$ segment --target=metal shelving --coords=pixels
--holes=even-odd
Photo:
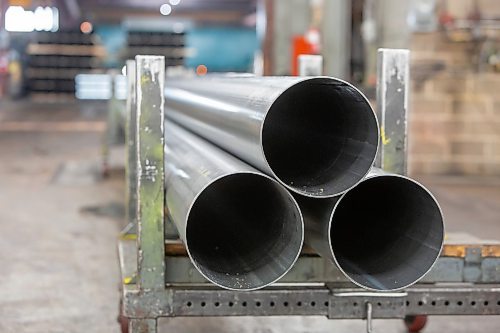
[[[28,82],[28,88],[33,95],[38,96],[46,94],[51,95],[57,94],[62,95],[74,96],[75,88],[74,78],[78,73],[95,71],[100,65],[100,59],[105,55],[105,51],[103,47],[95,44],[95,37],[91,34],[85,34],[78,32],[39,32],[36,36],[36,42],[30,43],[27,47],[26,51],[29,56],[27,72]]]
[[[185,59],[189,54],[189,50],[186,46],[186,36],[185,32],[161,31],[156,32],[134,31],[129,31],[127,39],[127,52],[128,58],[132,58],[137,54],[153,54],[165,56],[165,66],[180,66],[184,65]]]
[[[157,318],[162,317],[189,316],[236,316],[319,315],[334,319],[367,319],[367,331],[371,331],[373,318],[407,318],[424,315],[500,315],[500,243],[473,239],[460,235],[449,235],[437,264],[418,284],[399,292],[370,292],[357,287],[347,281],[334,264],[318,256],[306,246],[294,267],[278,282],[267,288],[250,292],[224,290],[208,283],[191,264],[184,247],[175,237],[175,229],[170,221],[165,220],[164,207],[163,156],[163,102],[164,58],[159,56],[136,56],[136,74],[129,77],[128,86],[126,139],[128,152],[127,172],[128,226],[119,239],[119,253],[122,276],[122,327],[126,326],[131,333],[157,332]],[[408,95],[408,51],[382,49],[379,53],[378,114],[382,126],[381,153],[377,165],[404,174],[406,169],[406,114]],[[134,61],[127,62],[127,72],[135,67]],[[387,105],[382,101],[392,101]]]

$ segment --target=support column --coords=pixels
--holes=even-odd
[[[136,234],[137,232],[136,222],[137,214],[137,162],[136,140],[137,124],[137,113],[136,90],[136,67],[135,60],[126,60],[126,67],[127,88],[126,111],[125,140],[126,155],[125,176],[126,183],[125,192],[126,218],[127,226],[123,233],[126,234]]]
[[[348,80],[350,79],[350,58],[351,28],[351,0],[324,0],[324,8],[321,31],[322,33],[322,53],[324,60],[324,74],[326,75]]]
[[[273,18],[274,22],[273,29],[273,67],[273,75],[291,75],[292,45],[294,35],[303,35],[309,28],[311,18],[309,1],[301,0],[274,0],[274,9]]]
[[[410,75],[409,70],[409,51],[404,49],[378,49],[377,88],[377,106],[376,110],[380,128],[381,135],[378,152],[375,163],[376,166],[386,171],[403,175],[407,175],[407,123],[408,103]]]
[[[138,238],[138,284],[140,289],[144,291],[153,290],[161,290],[165,288],[165,246],[164,223],[164,105],[165,56],[147,56],[137,55],[136,60],[137,114],[137,138],[136,142],[137,160],[137,216]]]

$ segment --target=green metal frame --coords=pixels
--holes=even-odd
[[[128,224],[122,234],[133,235],[137,233],[136,223],[137,213],[137,169],[138,157],[136,148],[137,126],[137,112],[136,89],[136,67],[135,60],[127,60],[126,65],[127,89],[126,109],[125,140],[126,161],[125,168],[125,194],[126,220]]]
[[[165,290],[165,277],[164,200],[164,104],[163,96],[165,73],[165,58],[161,56],[149,56],[137,55],[136,62],[137,112],[136,116],[137,126],[136,150],[137,158],[137,208],[136,217],[138,233],[137,282],[140,290]]]

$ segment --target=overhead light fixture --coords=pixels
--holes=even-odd
[[[20,6],[9,6],[5,13],[5,28],[7,31],[18,32],[45,31],[57,31],[59,27],[59,14],[57,8],[53,7],[44,7],[38,6],[34,11],[26,10]]]
[[[23,7],[19,6],[9,6],[5,13],[5,30],[15,32],[30,32],[35,30],[34,14],[33,11],[25,11]]]
[[[160,12],[161,14],[166,16],[170,14],[171,14],[172,10],[172,7],[168,4],[164,4],[160,6]]]
[[[52,29],[49,31],[53,32],[57,32],[59,29],[59,13],[58,8],[54,7],[52,7],[53,23]]]
[[[82,33],[87,34],[91,33],[93,30],[93,26],[90,22],[86,21],[85,21],[81,23],[80,28],[80,29]]]
[[[174,6],[178,5],[181,1],[182,0],[169,0],[169,3],[173,6]]]
[[[52,29],[53,23],[53,15],[52,11],[50,7],[43,7],[39,6],[35,9],[34,14],[34,27],[36,31],[49,31]]]

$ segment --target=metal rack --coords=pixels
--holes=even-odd
[[[165,62],[166,66],[183,66],[185,61],[186,56],[189,56],[189,50],[186,46],[186,32],[164,31],[149,32],[138,30],[130,30],[127,35],[127,48],[126,52],[128,56],[134,56],[139,52],[150,54],[162,55],[165,56]]]
[[[70,100],[74,98],[75,86],[75,76],[83,71],[91,73],[96,71],[101,59],[105,56],[105,50],[102,46],[95,44],[95,37],[91,34],[84,34],[80,32],[75,32],[68,31],[54,33],[38,32],[35,41],[27,45],[26,52],[29,56],[27,72],[28,82],[28,87],[31,93],[32,98],[43,100],[54,100],[55,97],[60,98],[64,96],[66,100]]]
[[[265,289],[249,292],[223,290],[208,283],[192,265],[181,242],[177,239],[175,229],[171,222],[165,219],[163,168],[164,112],[163,108],[164,58],[159,56],[137,56],[135,61],[127,62],[128,79],[127,120],[127,217],[129,224],[120,237],[119,252],[122,281],[121,321],[123,331],[133,333],[157,333],[157,318],[162,317],[191,316],[234,316],[321,315],[333,319],[367,319],[367,332],[372,332],[372,318],[405,318],[424,315],[500,315],[500,242],[486,242],[461,235],[449,235],[438,262],[424,279],[416,285],[401,292],[370,292],[351,285],[335,266],[305,246],[299,259],[292,270],[280,281]],[[406,170],[406,123],[409,75],[408,67],[409,51],[384,49],[379,51],[377,109],[382,131],[380,155],[376,164],[387,170],[404,174]]]

